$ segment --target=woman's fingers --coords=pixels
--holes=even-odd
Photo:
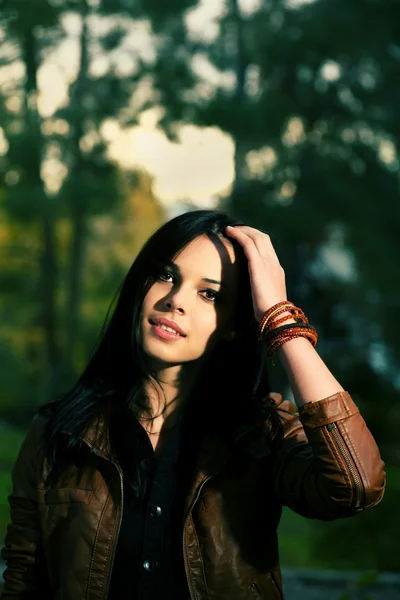
[[[274,259],[279,262],[279,260],[272,243],[271,239],[269,235],[249,226],[236,226],[227,228],[227,233],[233,233],[233,236],[241,243],[245,239],[243,236],[250,238],[257,249],[260,256]]]
[[[248,260],[255,260],[259,254],[258,249],[253,239],[243,231],[242,231],[237,227],[232,227],[228,226],[226,229],[227,233],[233,238],[237,240],[239,244],[243,247],[245,254]]]

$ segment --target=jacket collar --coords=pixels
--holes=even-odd
[[[219,436],[215,433],[207,436],[202,441],[200,449],[205,468],[208,463],[215,465],[225,461],[230,451],[239,440],[252,430],[261,425],[263,421],[259,418],[253,417],[245,422],[232,427],[223,437]],[[102,416],[91,423],[86,432],[81,438],[95,453],[100,455],[106,459],[117,464],[115,458],[112,456],[111,449],[106,438],[103,434],[105,424]],[[64,433],[71,435],[71,431],[65,430]]]
[[[222,464],[227,461],[228,456],[237,442],[266,421],[261,412],[255,412],[239,420],[230,425],[229,429],[222,436],[215,433],[205,436],[201,443],[200,450],[200,457],[203,468],[208,471],[212,465],[214,470],[220,463]],[[85,443],[97,453],[101,455],[106,459],[117,464],[111,453],[107,438],[104,434],[105,423],[104,416],[100,415],[97,419],[93,419],[82,438]],[[272,393],[265,398],[261,403],[276,406],[276,398],[277,394]],[[65,431],[69,436],[71,432]]]

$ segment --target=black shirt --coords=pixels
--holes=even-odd
[[[135,420],[135,434],[139,436],[139,468],[143,477],[144,489],[143,499],[133,504],[124,480],[124,494],[122,522],[116,549],[108,600],[154,600],[158,599],[190,600],[183,559],[183,533],[182,526],[184,485],[178,469],[179,454],[182,449],[182,420],[171,429],[162,452],[157,460],[152,446],[147,434],[141,425]]]

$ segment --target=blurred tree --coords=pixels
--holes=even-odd
[[[118,186],[125,201],[116,206],[112,214],[105,213],[91,218],[88,223],[87,236],[87,254],[85,270],[85,296],[81,305],[81,309],[85,326],[80,336],[80,342],[74,354],[74,364],[79,372],[84,368],[88,357],[88,349],[92,349],[93,343],[97,338],[103,321],[113,298],[139,250],[148,237],[165,221],[165,214],[153,191],[153,180],[146,172],[125,171],[118,174]]]
[[[398,107],[400,72],[400,6],[398,2],[323,0],[313,2],[265,0],[252,6],[238,0],[225,0],[211,30],[204,27],[186,31],[186,36],[172,39],[170,56],[160,55],[156,65],[161,102],[167,108],[162,123],[172,137],[178,122],[220,127],[234,138],[236,175],[230,197],[221,205],[246,222],[269,232],[286,272],[289,298],[304,308],[320,334],[318,350],[332,370],[361,407],[387,461],[399,465],[398,428],[400,413],[397,400],[399,388],[400,324],[393,318],[400,303],[400,272],[397,267],[398,233],[400,222],[398,149],[400,142]],[[360,565],[396,568],[390,556],[396,553],[396,539],[388,537],[385,502],[372,512],[373,528],[365,515],[337,528],[335,523],[325,528],[314,548],[314,556],[327,565],[337,558],[338,548],[330,542],[334,539],[354,550],[354,540],[365,540]],[[357,566],[357,557],[349,550],[342,564]],[[391,503],[389,513],[398,514]],[[377,564],[371,565],[371,556],[375,556]],[[374,538],[364,533],[374,530]],[[377,548],[383,552],[378,561]]]
[[[1,23],[7,36],[4,53],[4,68],[12,74],[13,68],[23,67],[24,75],[18,78],[9,77],[3,89],[4,134],[7,140],[8,149],[5,164],[3,207],[14,225],[9,225],[14,234],[10,236],[8,248],[10,263],[4,275],[3,285],[11,297],[17,290],[26,302],[34,293],[39,301],[34,306],[28,301],[31,311],[24,311],[23,329],[32,331],[42,327],[46,358],[51,370],[55,368],[59,359],[59,350],[55,298],[57,271],[54,210],[53,204],[43,188],[41,169],[44,150],[41,122],[37,109],[38,96],[37,75],[41,52],[45,53],[54,36],[44,37],[40,48],[35,39],[39,33],[34,31],[39,22],[53,34],[59,10],[36,0],[27,7],[21,0],[11,3],[4,3],[1,15]],[[38,257],[39,269],[30,270],[29,283],[16,273],[22,256],[26,267],[32,256],[29,251],[34,250]],[[39,359],[37,350],[38,340],[36,335],[27,335],[26,340],[26,356],[33,363],[33,372]],[[21,245],[17,241],[22,232],[27,243]],[[34,239],[40,236],[40,246]],[[8,317],[8,327],[12,325]]]
[[[8,226],[0,232],[4,253],[0,259],[2,295],[0,307],[2,362],[16,378],[27,372],[23,392],[10,385],[10,398],[23,397],[33,404],[52,396],[84,361],[98,325],[98,314],[109,301],[108,292],[122,273],[121,261],[100,231],[119,231],[123,188],[107,156],[106,126],[117,122],[122,126],[137,125],[139,113],[154,106],[161,110],[160,126],[173,138],[183,123],[217,126],[232,136],[236,146],[236,177],[229,200],[221,205],[247,222],[270,232],[287,275],[289,297],[304,308],[320,332],[319,350],[335,374],[360,405],[387,458],[398,465],[398,401],[399,323],[393,318],[400,301],[397,263],[399,222],[398,179],[400,46],[400,4],[394,0],[318,0],[306,3],[299,0],[263,0],[252,7],[238,0],[221,0],[221,10],[211,30],[204,27],[189,28],[202,3],[188,0],[142,2],[133,0],[10,0],[2,4],[0,68],[6,69],[0,96],[2,181],[0,195],[0,211]],[[63,43],[68,23],[74,24],[68,41],[74,43],[80,60],[66,70],[64,107],[47,114],[40,103],[38,77]],[[346,536],[356,539],[363,515],[336,533],[344,544]],[[142,179],[143,190],[133,196],[154,209],[155,200]],[[335,535],[335,524],[325,530],[322,547],[329,561],[329,536]],[[374,532],[383,531],[384,514],[377,509]],[[390,539],[378,546],[389,556],[397,551]]]
[[[400,5],[396,2],[321,0],[310,3],[278,0],[262,1],[252,9],[238,0],[224,0],[212,36],[206,28],[187,31],[171,40],[171,53],[158,55],[156,68],[161,104],[166,107],[162,123],[172,137],[177,130],[176,122],[218,126],[234,138],[236,174],[230,197],[222,204],[238,217],[270,232],[287,276],[289,296],[304,307],[320,332],[319,350],[345,387],[352,386],[355,399],[374,415],[373,430],[384,450],[393,459],[398,457],[395,425],[400,416],[396,401],[399,381],[400,327],[391,316],[399,305],[400,271],[396,268],[400,219],[398,162],[399,126],[396,111],[400,73]],[[188,22],[188,13],[182,13],[180,23]],[[380,411],[376,410],[376,391],[380,397]],[[376,382],[373,395],[369,378]]]
[[[37,404],[63,390],[74,376],[78,357],[88,353],[88,341],[82,327],[81,311],[85,301],[87,276],[86,265],[90,221],[102,215],[118,217],[118,207],[125,191],[117,181],[118,172],[107,156],[107,145],[103,125],[117,120],[134,124],[141,105],[130,108],[130,101],[139,81],[149,76],[140,44],[133,54],[128,45],[136,26],[133,17],[139,18],[139,3],[133,3],[126,12],[126,3],[97,2],[64,0],[56,3],[45,0],[36,0],[28,5],[24,0],[4,3],[0,24],[5,39],[3,67],[10,75],[2,89],[2,132],[6,149],[2,156],[4,178],[1,210],[7,223],[5,270],[2,275],[4,294],[1,306],[8,316],[8,332],[1,330],[12,354],[16,338],[24,340],[23,354],[29,366],[27,380],[30,398],[21,389],[20,394],[33,410]],[[55,111],[46,107],[46,98],[40,94],[39,78],[44,77],[66,37],[66,31],[72,22],[76,32],[74,43],[78,60],[69,67],[64,78],[65,96],[64,105]],[[22,303],[15,306],[16,295]],[[152,197],[148,183],[146,194]]]

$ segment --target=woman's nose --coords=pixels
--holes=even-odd
[[[184,312],[183,304],[181,300],[175,296],[173,297],[169,297],[165,299],[164,304],[165,308],[170,311],[175,310],[175,311]]]

